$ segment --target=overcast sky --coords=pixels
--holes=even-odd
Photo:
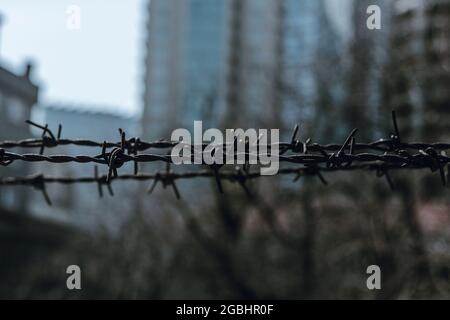
[[[41,86],[41,103],[60,103],[86,106],[135,114],[141,106],[142,76],[140,69],[143,63],[144,29],[146,14],[146,0],[38,0],[0,0],[0,11],[5,16],[0,35],[0,60],[16,72],[21,72],[25,61],[30,59],[36,63],[35,76]],[[350,0],[326,0],[329,12],[341,34],[346,34]],[[81,30],[72,30],[67,27],[68,7],[76,4],[81,10]]]
[[[0,57],[3,63],[16,72],[21,72],[26,59],[32,59],[36,65],[35,75],[42,88],[41,102],[79,104],[104,109],[113,109],[127,113],[135,113],[140,106],[141,88],[139,87],[141,76],[138,66],[143,63],[142,49],[144,44],[145,0],[110,1],[106,0],[41,0],[37,1],[23,0],[0,0],[0,11],[4,17],[0,37]],[[77,5],[81,10],[81,30],[71,30],[66,25],[68,17],[66,11],[70,5]]]

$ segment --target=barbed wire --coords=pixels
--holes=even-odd
[[[219,181],[224,180],[234,183],[238,183],[243,188],[247,195],[251,195],[245,182],[262,177],[273,177],[271,176],[262,176],[259,171],[254,171],[246,172],[237,166],[234,171],[220,172],[216,175],[213,171],[205,170],[176,173],[171,171],[151,173],[125,174],[112,177],[108,180],[107,174],[99,175],[97,165],[94,168],[94,176],[76,177],[61,177],[45,176],[41,174],[32,175],[24,177],[9,177],[0,179],[0,186],[31,186],[43,192],[46,202],[51,205],[51,201],[46,190],[46,184],[61,184],[66,185],[83,183],[87,184],[92,183],[97,184],[99,196],[103,198],[103,187],[106,187],[110,195],[115,196],[111,185],[113,181],[123,181],[127,180],[138,181],[152,181],[152,184],[147,188],[148,193],[152,193],[159,181],[165,189],[167,186],[172,188],[177,199],[182,198],[175,182],[175,181],[196,178],[219,178]],[[412,169],[399,166],[392,166],[381,168],[376,165],[353,165],[353,166],[342,168],[335,167],[325,168],[310,167],[300,168],[283,168],[278,171],[277,175],[282,176],[294,175],[293,182],[297,182],[302,176],[317,176],[324,186],[329,184],[323,175],[322,172],[353,171],[361,170],[368,171],[375,171],[378,178],[386,177],[390,186],[394,189],[393,183],[387,172],[393,170]]]
[[[43,126],[27,120],[27,123],[42,130],[42,138],[0,142],[0,165],[8,166],[18,161],[30,162],[65,163],[93,163],[97,165],[107,165],[108,173],[100,176],[96,165],[93,177],[47,177],[42,174],[25,177],[0,178],[0,186],[29,185],[41,190],[47,202],[52,204],[45,188],[47,183],[71,184],[76,183],[97,183],[99,195],[103,196],[102,186],[107,186],[108,191],[112,196],[111,180],[122,180],[151,181],[150,192],[160,182],[164,188],[171,187],[178,199],[180,195],[175,180],[199,178],[215,178],[219,192],[223,192],[222,180],[238,182],[249,195],[246,180],[262,177],[259,172],[250,170],[249,158],[258,159],[263,156],[273,156],[281,163],[297,164],[298,168],[281,168],[277,175],[295,175],[294,182],[304,175],[317,176],[325,185],[327,183],[321,172],[361,170],[375,171],[378,177],[385,177],[392,189],[395,187],[388,171],[403,170],[429,169],[433,172],[438,171],[443,185],[447,185],[450,175],[449,167],[450,159],[446,152],[450,147],[450,143],[409,143],[401,141],[395,113],[393,111],[392,116],[394,131],[389,138],[367,143],[356,143],[357,129],[352,130],[343,144],[325,144],[312,143],[310,138],[304,141],[298,140],[299,126],[295,126],[290,141],[270,145],[279,147],[280,155],[249,153],[250,147],[247,140],[245,152],[237,152],[236,139],[234,144],[224,144],[222,148],[231,148],[234,152],[234,160],[244,155],[245,163],[231,171],[227,169],[222,170],[223,164],[208,164],[209,170],[175,173],[169,168],[173,162],[169,151],[181,142],[167,141],[146,142],[136,137],[127,140],[124,130],[119,129],[120,142],[101,142],[89,140],[61,138],[62,127],[60,124],[56,136],[47,126]],[[45,148],[53,148],[66,145],[72,145],[88,147],[101,147],[101,153],[95,156],[83,155],[44,155]],[[148,163],[150,162],[161,162],[166,164],[166,169],[152,174],[138,172],[138,163]],[[134,174],[118,175],[118,169],[128,162],[134,163]],[[29,153],[23,154],[5,151],[12,148],[40,148],[39,154]],[[152,149],[164,149],[165,154],[147,153],[141,152]],[[195,145],[185,145],[191,148],[193,160],[197,149]],[[209,145],[202,144],[200,153]],[[201,165],[207,165],[202,159]]]
[[[31,125],[43,130],[42,138],[38,139],[27,139],[16,141],[0,141],[0,148],[6,149],[17,148],[40,148],[39,154],[43,154],[45,148],[54,148],[60,146],[72,145],[86,147],[103,147],[110,148],[121,147],[126,151],[132,153],[152,149],[165,149],[172,148],[181,142],[162,140],[151,142],[142,141],[139,137],[135,137],[118,142],[96,141],[85,139],[67,139],[61,138],[62,127],[60,124],[56,137],[48,127],[48,125],[42,126],[31,121],[27,120],[26,122]],[[399,135],[392,135],[387,139],[380,139],[376,141],[368,143],[354,143],[353,147],[355,151],[362,150],[371,150],[385,152],[389,152],[396,149],[409,150],[424,150],[430,148],[437,150],[450,150],[450,143],[426,143],[420,142],[404,143],[400,141]],[[324,144],[312,143],[310,139],[303,141],[297,140],[295,135],[294,141],[272,144],[268,146],[277,146],[281,149],[302,153],[324,151],[337,151],[342,148],[342,144]],[[294,133],[296,135],[298,131],[299,126],[295,126]],[[224,143],[223,147],[229,146]],[[206,142],[203,147],[208,145]]]

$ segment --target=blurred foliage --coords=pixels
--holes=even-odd
[[[288,189],[265,196],[264,187],[252,186],[252,199],[228,184],[226,196],[217,195],[218,202],[209,206],[198,206],[184,200],[152,210],[136,210],[116,235],[106,230],[92,234],[22,216],[2,212],[0,294],[1,298],[54,298],[75,299],[79,298],[160,299],[194,299],[201,298],[218,299],[241,298],[274,299],[415,298],[450,298],[449,274],[450,256],[448,249],[448,233],[430,233],[421,238],[416,234],[407,210],[412,208],[402,203],[403,191],[389,192],[383,180],[372,184],[373,177],[365,175],[357,179],[368,188],[357,187],[350,177],[341,176],[327,187],[321,185],[312,178],[306,178],[297,189]],[[80,265],[82,272],[82,291],[70,291],[66,289],[66,267],[71,264]],[[366,287],[366,267],[372,264],[380,265],[382,272],[382,290],[369,291]],[[397,187],[401,188],[401,177],[396,178]]]

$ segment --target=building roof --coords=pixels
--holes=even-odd
[[[27,74],[21,75],[17,75],[10,71],[0,65],[0,90],[3,91],[8,92],[9,94],[18,96],[32,103],[37,102],[38,92],[38,86],[32,83],[27,75],[31,67],[31,66],[27,67]]]

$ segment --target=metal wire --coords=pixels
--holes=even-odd
[[[0,142],[0,165],[7,166],[17,161],[59,163],[91,163],[108,166],[108,173],[100,176],[96,165],[93,177],[46,177],[42,174],[26,177],[0,178],[0,186],[30,185],[42,191],[47,202],[51,203],[45,188],[47,183],[71,184],[76,183],[97,183],[100,196],[103,195],[102,186],[106,185],[110,194],[113,194],[110,182],[114,180],[152,180],[151,192],[160,181],[164,188],[170,186],[178,199],[181,196],[174,181],[181,179],[203,178],[212,178],[216,180],[219,191],[223,192],[222,180],[237,182],[247,191],[246,180],[262,177],[259,172],[251,171],[248,160],[251,155],[258,159],[262,154],[253,155],[249,153],[248,142],[244,155],[248,162],[232,171],[221,168],[225,165],[214,164],[209,166],[210,170],[176,173],[172,172],[170,168],[172,161],[170,150],[180,142],[170,141],[145,142],[137,138],[126,139],[125,132],[120,129],[120,142],[104,142],[76,139],[61,139],[62,128],[60,124],[56,136],[46,125],[42,126],[30,121],[26,122],[42,130],[42,138]],[[447,185],[450,176],[449,169],[450,158],[445,152],[450,149],[450,143],[409,143],[401,141],[395,113],[393,111],[392,116],[394,132],[389,138],[367,143],[356,143],[357,128],[351,132],[343,144],[322,144],[312,143],[310,138],[305,141],[298,140],[299,125],[295,126],[290,142],[277,143],[281,153],[277,158],[280,163],[292,163],[299,166],[295,168],[281,168],[277,175],[295,175],[294,182],[302,175],[315,175],[325,184],[327,183],[321,172],[358,170],[375,171],[378,177],[385,177],[392,189],[394,185],[388,171],[396,170],[429,169],[433,172],[438,171],[443,185]],[[95,156],[81,155],[43,155],[45,148],[52,148],[65,145],[72,145],[90,147],[101,147],[101,153]],[[138,173],[138,163],[161,162],[166,163],[166,171],[154,173]],[[134,162],[134,175],[118,175],[118,169],[128,162]],[[30,153],[22,154],[5,151],[13,148],[40,148],[39,154]],[[163,149],[166,154],[140,153],[151,149]],[[223,148],[236,147],[236,142],[234,146],[224,144]],[[197,149],[191,144],[192,151]],[[208,145],[204,144],[202,150]],[[444,172],[447,165],[447,173]]]

